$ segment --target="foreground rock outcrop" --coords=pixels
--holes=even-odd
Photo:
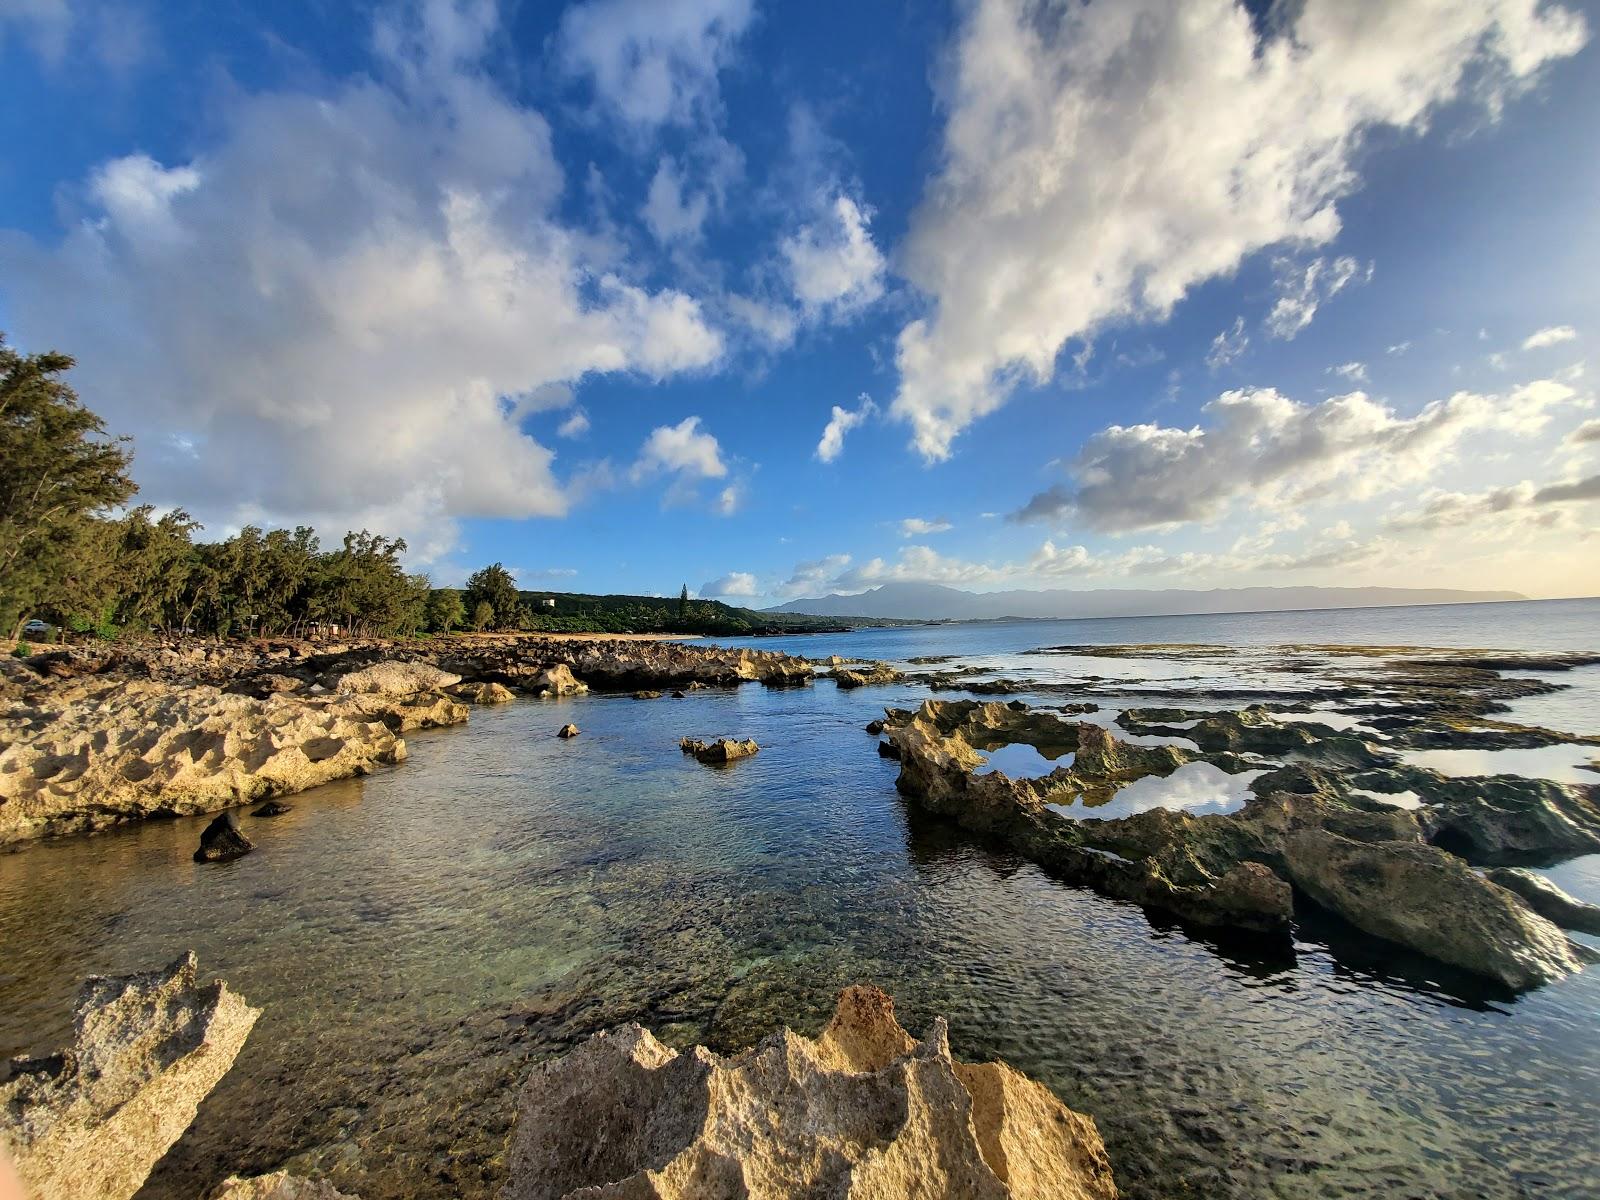
[[[11,1062],[9,1077],[0,1082],[0,1142],[11,1156],[27,1193],[39,1200],[125,1200],[139,1189],[154,1165],[192,1122],[199,1104],[229,1069],[260,1013],[220,982],[200,985],[193,953],[160,971],[115,978],[93,977],[84,983],[76,1005],[74,1043],[56,1056]]]
[[[782,1200],[817,1197],[892,1200],[900,1198],[1114,1200],[1118,1192],[1094,1120],[1068,1109],[1048,1090],[1002,1063],[966,1064],[951,1057],[943,1019],[918,1043],[895,1021],[891,998],[872,987],[851,987],[841,995],[833,1020],[814,1041],[784,1030],[750,1050],[726,1059],[700,1047],[678,1054],[636,1024],[594,1036],[565,1057],[536,1068],[523,1089],[510,1149],[504,1200],[648,1197],[663,1200]]]

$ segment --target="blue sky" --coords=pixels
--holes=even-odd
[[[533,588],[718,594],[748,604],[916,578],[973,588],[1374,584],[1513,588],[1540,596],[1600,593],[1600,427],[1587,355],[1600,322],[1600,140],[1595,8],[1520,0],[1312,1],[1281,7],[1224,1],[782,5],[756,0],[210,4],[132,0],[0,0],[0,326],[19,347],[73,352],[83,399],[134,440],[143,500],[186,507],[220,535],[248,522],[380,529],[407,537],[413,563],[444,584],[497,559]]]

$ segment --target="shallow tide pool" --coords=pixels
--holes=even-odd
[[[149,969],[188,949],[265,1012],[236,1064],[143,1191],[144,1200],[191,1200],[231,1171],[317,1170],[363,1198],[493,1196],[517,1085],[530,1063],[564,1051],[593,1031],[637,1019],[672,1044],[738,1048],[786,1024],[815,1034],[843,985],[866,980],[888,989],[913,1032],[944,1013],[959,1056],[1006,1059],[1099,1121],[1124,1193],[1139,1200],[1173,1197],[1454,1196],[1516,1197],[1589,1195],[1600,1172],[1600,970],[1513,999],[1310,913],[1289,945],[1209,940],[1050,877],[1034,865],[909,809],[862,726],[885,706],[917,703],[914,690],[817,687],[789,690],[742,689],[651,701],[598,697],[474,710],[470,726],[415,736],[405,766],[292,798],[288,816],[241,820],[258,850],[234,863],[201,867],[189,860],[206,818],[160,822],[0,854],[0,1054],[48,1050],[68,1038],[70,998],[84,974]],[[763,751],[725,769],[708,769],[677,751],[679,736],[754,735]],[[584,733],[568,743],[552,736],[569,719]]]

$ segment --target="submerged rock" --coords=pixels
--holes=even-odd
[[[51,1058],[12,1061],[9,1078],[0,1083],[0,1143],[12,1156],[25,1189],[39,1200],[125,1200],[139,1190],[154,1165],[192,1122],[199,1104],[230,1068],[260,1012],[220,982],[200,985],[192,952],[161,971],[122,977],[92,977],[84,983],[76,1003],[74,1044]]]
[[[253,851],[253,845],[240,829],[234,811],[227,811],[215,818],[202,833],[199,846],[192,857],[195,862],[224,862],[241,857]]]
[[[684,753],[692,755],[700,762],[710,764],[723,764],[756,754],[761,747],[752,739],[739,739],[721,738],[711,742],[685,737],[680,740],[680,748]]]
[[[633,698],[637,700],[651,700],[661,698],[662,694],[660,691],[646,689],[636,690],[633,694]]]
[[[1563,928],[1600,936],[1600,906],[1589,904],[1573,897],[1546,878],[1531,871],[1518,868],[1494,868],[1484,874],[1488,880],[1514,894],[1536,913]]]
[[[1283,851],[1292,882],[1314,900],[1369,934],[1412,948],[1432,958],[1496,980],[1512,990],[1521,990],[1579,971],[1583,965],[1564,934],[1549,921],[1529,910],[1518,898],[1474,872],[1459,858],[1435,847],[1411,842],[1361,843],[1320,829],[1303,829],[1288,836]]]
[[[259,818],[268,818],[286,814],[293,811],[292,806],[274,799],[264,803],[252,811],[251,816]]]
[[[248,1177],[230,1176],[209,1193],[207,1200],[356,1200],[356,1198],[339,1191],[326,1181],[310,1179],[293,1175],[286,1171],[279,1171],[267,1175]]]
[[[563,1058],[537,1066],[524,1087],[510,1144],[504,1200],[556,1200],[606,1196],[685,1200],[782,1200],[821,1197],[891,1200],[902,1197],[1002,1200],[1009,1197],[1112,1200],[1118,1195],[1105,1149],[1092,1119],[1067,1108],[1046,1088],[1002,1063],[965,1064],[951,1057],[943,1019],[918,1043],[895,1021],[891,998],[873,987],[846,988],[828,1027],[814,1040],[783,1030],[742,1054],[724,1058],[700,1047],[678,1054],[637,1024],[596,1035]]]
[[[567,723],[562,726],[558,731],[556,737],[564,739],[570,739],[579,736],[580,730],[575,724]]]

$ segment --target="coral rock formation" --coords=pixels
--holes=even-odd
[[[895,1021],[891,998],[873,987],[846,988],[828,1027],[814,1041],[785,1030],[737,1056],[723,1058],[700,1047],[678,1054],[636,1024],[594,1036],[564,1058],[537,1067],[522,1091],[503,1200],[649,1197],[664,1200],[774,1200],[828,1196],[855,1200],[1053,1198],[1061,1200],[1114,1200],[1117,1193],[1107,1155],[1092,1119],[1068,1109],[1044,1087],[1001,1063],[966,1064],[951,1057],[943,1019],[918,1043]]]
[[[11,1077],[0,1083],[0,1142],[14,1158],[24,1188],[42,1200],[126,1200],[140,1188],[154,1165],[192,1122],[199,1104],[229,1069],[260,1013],[222,983],[198,984],[196,959],[192,953],[160,971],[115,978],[92,977],[82,986],[75,1010],[75,1043],[57,1056],[11,1063]]]

